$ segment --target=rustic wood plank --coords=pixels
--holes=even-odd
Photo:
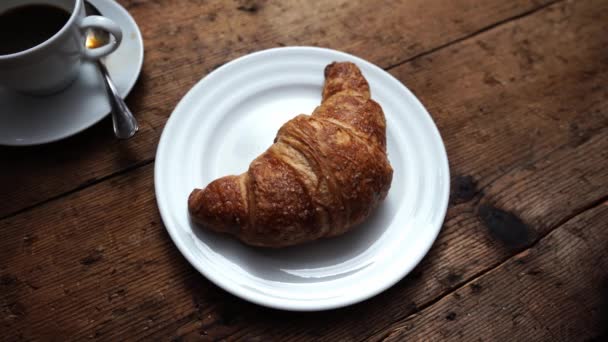
[[[437,120],[446,141],[454,178],[453,203],[441,236],[436,245],[410,281],[404,281],[398,293],[374,300],[353,324],[345,324],[344,328],[334,319],[315,327],[332,338],[353,338],[371,326],[381,326],[383,321],[396,320],[471,277],[500,262],[578,211],[606,195],[606,188],[598,185],[606,184],[606,139],[577,148],[599,132],[606,134],[608,113],[604,109],[608,96],[602,86],[607,77],[608,67],[604,56],[607,42],[598,19],[607,17],[606,6],[598,2],[578,2],[553,6],[534,16],[485,34],[473,40],[408,64],[393,72],[426,101]],[[273,337],[305,336],[306,322],[295,327],[283,321],[282,329],[272,329],[278,324],[270,319],[261,323],[253,318],[242,323],[251,327],[235,337],[251,337],[262,332],[281,334]],[[523,238],[519,240],[501,234],[501,220],[521,228]],[[499,86],[485,75],[508,72],[507,82]],[[509,189],[514,179],[527,180],[529,176],[530,181],[525,188]],[[577,153],[586,154],[588,162],[580,164]],[[532,65],[528,64],[529,55],[536,56]],[[344,320],[353,320],[350,310]],[[564,178],[571,178],[566,184]],[[510,197],[511,201],[501,200]]]
[[[108,120],[71,139],[53,144],[31,148],[12,148],[0,147],[0,191],[0,218],[61,195],[96,183],[109,176],[152,161],[163,124],[178,101],[195,82],[218,66],[234,58],[256,50],[285,45],[318,45],[351,52],[380,65],[386,67],[479,31],[498,22],[536,10],[552,2],[548,0],[534,1],[498,1],[460,0],[451,2],[418,0],[384,1],[351,1],[313,2],[297,0],[282,1],[158,1],[125,0],[120,1],[136,19],[144,36],[146,53],[142,74],[127,102],[140,121],[142,128],[136,137],[128,141],[117,141],[113,138]]]
[[[441,296],[460,286],[468,280],[496,266],[521,249],[531,245],[554,228],[535,223],[535,210],[514,211],[518,205],[534,208],[546,208],[551,220],[564,221],[572,216],[571,206],[584,211],[588,206],[608,199],[608,189],[604,187],[595,188],[594,182],[608,183],[608,128],[586,143],[577,147],[571,147],[552,154],[532,165],[536,170],[534,174],[527,174],[527,170],[515,170],[497,180],[495,184],[503,184],[519,173],[521,182],[540,178],[550,170],[561,169],[570,173],[570,177],[552,178],[553,182],[545,184],[532,184],[524,192],[534,192],[532,196],[520,198],[517,203],[509,202],[500,207],[487,204],[466,209],[452,208],[438,240],[433,248],[414,273],[385,293],[367,303],[343,310],[330,312],[320,322],[317,317],[296,314],[292,315],[269,315],[268,310],[255,308],[239,311],[238,316],[241,320],[230,337],[237,339],[247,339],[262,336],[273,339],[294,338],[301,341],[310,338],[309,329],[311,325],[325,338],[354,340],[365,339],[370,334],[376,334],[392,322],[399,321]],[[498,187],[500,192],[485,191],[484,200],[490,201],[497,197],[522,193],[522,189],[517,187],[507,188]],[[571,191],[574,201],[565,201],[555,194]],[[578,168],[590,171],[584,176],[576,173]],[[587,155],[586,161],[582,164],[579,155]],[[589,178],[589,183],[582,182],[582,177]],[[594,166],[599,160],[603,160],[599,167]]]
[[[77,338],[96,337],[108,339],[154,337],[160,339],[182,336],[186,339],[229,337],[233,338],[360,339],[379,332],[385,327],[404,318],[439,297],[498,264],[551,231],[557,225],[606,196],[607,173],[608,132],[603,109],[608,101],[607,89],[598,88],[608,73],[604,55],[606,44],[605,29],[607,4],[590,0],[560,4],[402,66],[392,71],[427,102],[444,134],[457,186],[442,234],[432,250],[415,272],[390,290],[369,301],[345,309],[311,314],[286,313],[251,305],[212,286],[182,259],[160,224],[153,193],[151,164],[0,222],[0,287],[0,318],[3,330],[28,338],[70,334]],[[499,87],[482,75],[527,60],[526,54],[541,54],[529,68],[514,68],[509,75],[514,80]],[[501,234],[504,221],[521,230],[523,238],[514,240]],[[526,183],[526,188],[510,186],[516,178]],[[576,129],[570,128],[568,121],[578,120],[582,125]],[[559,112],[558,121],[549,117]],[[550,33],[560,32],[558,40]],[[537,94],[532,103],[530,93]]]
[[[436,278],[424,280],[435,271],[425,266],[405,282],[374,300],[341,310],[311,314],[285,313],[258,307],[235,298],[212,286],[186,264],[172,245],[160,223],[153,198],[152,169],[150,165],[77,193],[62,201],[57,201],[2,222],[0,229],[3,245],[0,256],[4,262],[1,276],[2,296],[1,300],[3,329],[23,338],[41,338],[54,335],[72,335],[76,338],[95,337],[115,338],[119,336],[140,337],[165,333],[168,337],[183,333],[190,338],[203,336],[220,337],[242,328],[253,329],[249,334],[256,335],[309,338],[315,337],[315,333],[328,338],[355,338],[360,335],[346,334],[343,329],[352,330],[360,334],[378,321],[388,323],[382,313],[391,314],[405,297],[423,303],[428,283],[437,282]],[[575,159],[577,154],[597,145],[595,152],[608,149],[608,132],[594,138],[569,153]],[[458,253],[448,253],[435,262],[449,264],[452,257],[459,258]],[[451,244],[456,248],[468,248],[455,241]],[[556,191],[569,184],[555,184]],[[478,258],[473,250],[469,263]],[[121,207],[128,208],[121,212],[112,209]],[[434,251],[447,248],[440,244]],[[434,263],[437,256],[426,258]],[[315,326],[318,331],[310,331],[309,326]],[[604,141],[598,146],[598,138]]]
[[[572,341],[601,340],[607,337],[608,309],[608,231],[606,227],[608,220],[608,201],[576,217],[548,235],[532,248],[521,253],[484,275],[471,281],[430,307],[377,335],[373,340],[395,341],[412,340],[459,340],[463,341],[528,340]]]
[[[168,337],[183,333],[188,337],[220,337],[242,328],[264,328],[249,334],[256,335],[312,338],[318,335],[329,338],[355,338],[359,335],[344,334],[343,328],[360,333],[370,328],[365,323],[386,320],[382,313],[392,314],[391,304],[398,306],[400,301],[413,295],[412,300],[420,300],[428,289],[425,278],[435,270],[424,267],[405,282],[374,300],[341,310],[310,314],[294,314],[261,308],[235,298],[214,287],[188,266],[169,240],[159,221],[153,194],[152,166],[148,166],[74,194],[64,200],[53,202],[0,223],[0,239],[4,242],[0,253],[3,263],[0,278],[2,323],[3,329],[25,339],[72,335],[76,338],[95,337],[115,338],[119,336],[135,338],[162,333]],[[601,137],[596,137],[569,154],[575,159],[577,154],[599,144],[595,141],[601,138],[605,141],[591,152],[608,149],[608,132]],[[457,253],[445,253],[449,256],[436,261],[447,264]],[[555,184],[556,191],[568,185]],[[469,261],[477,259],[478,255],[471,255]],[[122,211],[113,210],[120,207],[128,208]],[[341,332],[336,335],[331,326]],[[310,331],[310,326],[316,327],[316,331]],[[446,248],[440,245],[433,250]],[[452,241],[457,247],[460,241]]]

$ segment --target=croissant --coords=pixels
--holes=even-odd
[[[188,199],[188,210],[193,221],[212,231],[231,234],[250,246],[283,247],[343,234],[366,219],[386,196],[391,184],[393,171],[388,159],[386,149],[386,122],[381,106],[370,98],[369,85],[356,65],[348,62],[334,63],[324,68],[325,82],[322,94],[322,102],[311,115],[298,115],[281,127],[272,145],[251,163],[247,172],[220,178],[210,183],[204,190],[194,189]]]

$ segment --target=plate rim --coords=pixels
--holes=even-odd
[[[388,72],[374,64],[357,56],[345,52],[322,47],[308,46],[290,46],[266,49],[243,55],[224,64],[203,77],[182,97],[172,112],[163,129],[157,148],[154,171],[154,180],[156,200],[165,227],[171,239],[180,252],[193,267],[206,278],[217,286],[234,295],[250,302],[270,308],[291,311],[319,311],[335,309],[355,304],[373,297],[393,286],[413,270],[429,252],[441,230],[446,216],[449,202],[450,182],[450,173],[446,147],[436,124],[426,108],[414,94],[400,81]],[[170,217],[170,210],[161,203],[162,194],[159,186],[162,164],[158,162],[163,159],[164,151],[167,145],[167,136],[166,131],[174,126],[178,119],[173,114],[183,111],[206,84],[204,82],[232,65],[266,54],[271,55],[286,51],[293,51],[330,54],[333,58],[338,54],[377,70],[386,76],[402,90],[407,93],[424,114],[424,120],[429,121],[432,135],[442,153],[437,159],[444,171],[443,188],[438,188],[443,203],[438,207],[441,214],[433,225],[432,239],[427,240],[424,246],[420,248],[422,252],[411,262],[407,266],[393,272],[395,275],[381,282],[370,290],[363,292],[352,292],[348,295],[330,299],[312,301],[288,300],[277,301],[275,297],[265,296],[250,296],[239,290],[241,286],[230,283],[227,278],[208,271],[200,265],[194,255],[189,252],[189,248],[183,245],[177,229],[169,227],[166,223],[165,217]]]

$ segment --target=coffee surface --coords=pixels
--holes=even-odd
[[[12,54],[26,50],[36,46],[42,43],[50,38],[62,28],[70,18],[70,13],[61,8],[55,6],[43,4],[33,4],[18,7],[11,9],[0,14],[0,55]]]

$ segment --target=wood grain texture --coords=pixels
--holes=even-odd
[[[111,125],[108,119],[76,137],[48,145],[30,148],[14,148],[0,147],[0,203],[0,218],[64,194],[102,181],[108,177],[152,161],[163,126],[176,104],[192,85],[209,72],[232,59],[256,50],[287,45],[312,45],[328,47],[353,53],[385,68],[424,52],[470,35],[496,23],[541,8],[552,1],[546,0],[537,1],[463,0],[446,2],[438,0],[362,1],[348,1],[314,2],[298,0],[276,1],[121,0],[123,4],[138,22],[144,38],[146,54],[142,74],[127,102],[140,122],[142,128],[135,138],[128,141],[116,141],[112,134]]]
[[[402,322],[394,325],[386,332],[371,339],[389,341],[417,340],[438,341],[449,340],[470,341],[523,340],[570,341],[603,340],[608,337],[607,325],[608,321],[608,257],[607,249],[608,233],[606,226],[608,220],[608,201],[574,218],[544,238],[532,248],[520,253],[486,274],[473,280],[428,308]]]
[[[362,340],[370,337],[401,336],[411,314],[423,309],[421,316],[440,333],[470,336],[480,329],[488,337],[500,336],[509,327],[502,321],[492,330],[493,303],[506,303],[504,320],[514,318],[533,337],[566,338],[585,328],[593,338],[598,332],[596,323],[575,318],[588,317],[597,303],[585,296],[560,267],[573,268],[579,258],[584,266],[599,258],[605,267],[607,248],[601,248],[606,234],[598,231],[605,220],[608,173],[608,90],[604,86],[608,77],[607,47],[608,3],[600,0],[561,2],[390,70],[422,99],[434,117],[445,140],[453,175],[452,199],[444,227],[431,252],[407,278],[375,298],[347,308],[319,313],[289,313],[262,308],[238,299],[212,285],[188,265],[168,238],[157,212],[153,189],[153,165],[147,165],[105,180],[74,193],[0,221],[0,327],[16,340],[70,335],[75,339],[95,338],[108,340],[141,338],[199,340],[227,339]],[[462,311],[443,305],[455,288],[469,310],[477,301],[466,293],[480,290],[470,282],[494,274],[496,282],[481,283],[481,294],[489,309],[478,312],[476,324]],[[545,297],[535,296],[543,284],[552,287],[559,278],[568,299],[559,299],[573,319],[563,322],[552,309],[542,316],[557,294],[552,288]],[[520,292],[504,292],[508,280],[517,279],[517,272],[534,272],[535,267],[542,268],[537,281],[521,279]],[[526,258],[526,264],[508,269],[504,261],[536,244],[531,251],[517,256]],[[598,240],[599,244],[582,243],[569,235],[586,234],[585,226],[596,224],[585,240]],[[461,330],[450,330],[448,316],[456,320],[466,319]],[[538,249],[548,242],[547,246],[571,246],[547,251]],[[520,293],[529,307],[513,304]],[[602,277],[597,272],[584,281],[589,284]],[[599,288],[592,285],[589,289],[595,294]],[[141,7],[159,5],[153,1]],[[436,318],[427,312],[440,312]]]
[[[601,85],[608,76],[608,66],[605,59],[607,43],[601,18],[608,18],[607,5],[599,1],[559,3],[533,15],[497,28],[465,42],[445,49],[391,71],[423,99],[436,119],[446,143],[453,176],[452,203],[441,234],[433,249],[414,273],[388,292],[361,306],[330,314],[320,323],[314,318],[307,320],[295,315],[277,322],[276,317],[260,320],[261,313],[242,314],[244,328],[236,331],[233,338],[247,338],[260,336],[308,338],[309,326],[328,339],[343,338],[357,340],[376,330],[382,330],[386,321],[398,321],[473,277],[500,263],[514,253],[529,245],[565,220],[607,196],[607,173],[608,125],[605,107],[608,95]],[[487,79],[486,74],[507,74],[506,82],[499,85]],[[532,65],[528,64],[529,55],[536,56]],[[526,186],[514,186],[516,178]],[[582,125],[573,130],[571,123]]]

